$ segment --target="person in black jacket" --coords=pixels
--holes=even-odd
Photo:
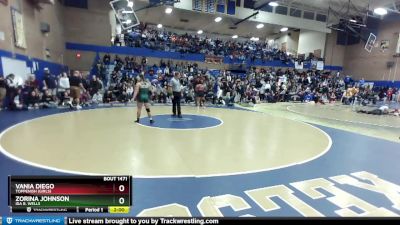
[[[6,90],[6,82],[4,78],[5,77],[0,76],[0,109],[1,111],[3,107],[3,103],[6,96],[7,91]]]

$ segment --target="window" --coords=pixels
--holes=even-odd
[[[276,14],[287,15],[288,13],[288,8],[283,6],[277,6],[275,12]]]
[[[248,8],[253,9],[254,7],[255,1],[253,0],[245,0],[244,3],[243,7],[246,8]]]
[[[327,16],[322,14],[317,14],[316,20],[322,22],[327,22]]]
[[[273,7],[272,7],[268,5],[265,6],[259,10],[272,13],[273,11]]]
[[[302,11],[298,9],[292,8],[290,10],[290,16],[295,17],[296,17],[300,18],[301,16]]]
[[[306,19],[314,20],[314,14],[315,16],[314,12],[310,12],[304,11],[304,13],[303,18]]]
[[[216,9],[216,2],[213,0],[206,0],[206,7],[205,12],[211,13],[215,13]]]
[[[201,0],[193,0],[193,10],[198,11],[202,11],[203,7],[203,1]]]

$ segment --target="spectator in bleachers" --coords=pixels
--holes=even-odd
[[[0,112],[3,108],[3,104],[6,96],[7,91],[6,88],[7,84],[6,86],[6,81],[2,75],[0,75]]]
[[[25,83],[25,87],[26,87],[29,93],[34,90],[36,90],[36,94],[39,94],[39,90],[38,92],[40,85],[38,80],[37,80],[35,75],[34,74],[30,74],[28,77],[28,78]]]
[[[103,96],[103,103],[110,103],[114,102],[114,99],[111,87],[109,90],[108,88],[107,92],[106,90]]]
[[[29,109],[39,109],[40,98],[36,90],[32,90],[29,95],[27,99],[26,105],[28,108]]]
[[[392,99],[394,92],[393,94],[393,89],[391,88],[390,87],[387,91],[386,97],[387,95],[387,100],[388,102],[392,101]]]
[[[105,54],[103,58],[103,62],[105,65],[109,65],[111,61],[111,56],[109,54]]]
[[[13,74],[9,74],[6,78],[6,95],[9,100],[9,106],[11,107],[13,103],[13,100],[17,94],[17,82],[15,80],[15,75]]]
[[[57,106],[56,102],[56,98],[53,94],[51,89],[47,89],[42,96],[41,101],[40,103],[42,108],[53,108]]]
[[[95,93],[92,97],[92,103],[97,105],[98,104],[103,103],[103,97],[99,91]]]
[[[352,87],[349,87],[345,92],[343,96],[342,102],[344,103],[342,104],[349,105],[352,103],[354,95],[353,97],[353,91]]]
[[[127,86],[126,91],[128,99],[128,101],[131,101],[133,96],[134,90],[134,88],[132,84],[128,83]]]
[[[96,77],[95,74],[92,78],[91,82],[90,80],[89,91],[90,95],[92,96],[99,91],[101,91],[102,87],[102,84],[98,77]]]
[[[122,46],[122,43],[120,39],[120,35],[116,35],[114,39],[114,45],[117,46]]]
[[[21,88],[17,88],[14,96],[13,99],[10,100],[10,105],[9,103],[10,110],[19,110],[24,109],[22,94]]]

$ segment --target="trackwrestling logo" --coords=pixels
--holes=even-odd
[[[59,225],[63,225],[64,223],[64,218],[62,217],[7,217],[5,220],[6,223],[4,224],[13,225],[25,225],[44,224]]]

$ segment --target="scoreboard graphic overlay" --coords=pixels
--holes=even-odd
[[[96,176],[92,177],[74,176],[9,176],[8,180],[9,186],[9,205],[11,212],[20,213],[69,213],[128,213],[132,203],[132,189],[131,184],[132,180],[132,176]]]

